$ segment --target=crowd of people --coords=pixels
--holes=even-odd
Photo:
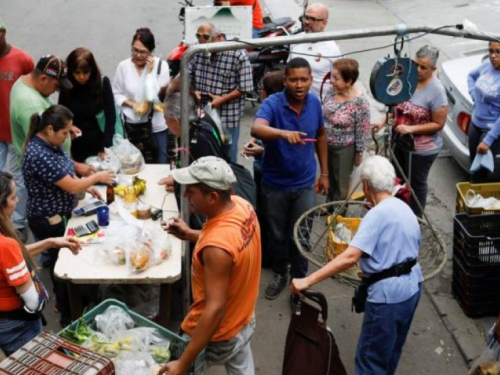
[[[444,88],[435,74],[439,51],[430,45],[420,48],[413,59],[418,71],[418,85],[410,100],[396,106],[393,117],[393,142],[397,168],[386,158],[374,155],[363,160],[370,131],[378,131],[384,123],[371,125],[369,100],[358,85],[359,65],[355,59],[343,58],[335,41],[293,44],[285,70],[268,73],[263,80],[262,102],[251,127],[251,139],[238,149],[245,94],[253,90],[251,66],[244,49],[195,55],[189,63],[191,96],[189,106],[190,165],[172,164],[178,168],[158,182],[179,195],[180,185],[184,185],[192,213],[204,218],[202,226],[176,219],[162,225],[167,232],[193,244],[192,291],[194,301],[180,329],[191,340],[182,356],[161,369],[168,374],[184,374],[204,347],[208,363],[224,364],[229,374],[255,374],[250,343],[256,322],[254,313],[259,289],[261,266],[271,268],[275,275],[265,289],[265,298],[273,300],[290,285],[291,313],[300,313],[300,292],[358,263],[365,276],[362,285],[365,289],[364,318],[355,361],[356,374],[394,374],[420,297],[422,273],[417,260],[421,237],[417,219],[425,208],[429,172],[443,145],[441,134],[449,108]],[[81,245],[63,234],[81,192],[101,198],[93,186],[97,183],[114,184],[113,172],[97,172],[84,161],[111,146],[115,135],[130,136],[140,128],[150,135],[141,152],[150,152],[156,163],[169,164],[169,136],[179,145],[181,119],[179,77],[170,77],[168,63],[154,56],[155,37],[149,28],[138,28],[131,40],[131,57],[119,63],[112,81],[102,74],[91,50],[76,47],[64,60],[54,54],[41,57],[36,64],[26,52],[7,43],[6,28],[0,19],[0,348],[9,355],[40,332],[48,294],[36,274],[37,262],[33,256],[42,253],[41,263],[50,270],[56,302],[63,326],[70,322],[67,286],[52,276],[59,248],[68,247],[77,255]],[[292,239],[293,227],[300,216],[317,204],[317,194],[326,195],[328,202],[348,199],[350,178],[354,168],[358,168],[364,195],[372,207],[346,251],[318,271],[308,275],[308,264]],[[475,106],[469,133],[470,156],[499,152],[500,108],[497,91],[500,66],[500,42],[489,43],[489,59],[469,75],[469,87]],[[233,168],[239,156],[253,157],[257,199],[255,207],[240,197],[231,194],[236,179]],[[328,23],[328,7],[318,3],[308,6],[303,17],[305,33],[323,32]],[[144,106],[137,99],[145,74],[155,76],[162,104]],[[391,195],[397,174],[407,176],[415,193],[408,205]],[[199,26],[195,36],[201,44],[225,40],[215,24],[206,23]],[[215,5],[253,5],[253,32],[255,37],[263,26],[259,1],[215,1]],[[472,176],[475,181],[494,178],[482,170]],[[28,226],[36,243],[25,245]],[[59,90],[58,104],[51,103],[49,96]]]

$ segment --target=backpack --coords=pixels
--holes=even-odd
[[[191,121],[190,126],[190,145],[196,144],[201,138],[207,144],[210,150],[210,155],[219,157],[225,160],[232,169],[237,181],[233,185],[233,189],[235,194],[243,198],[252,204],[253,208],[256,209],[257,203],[257,195],[255,182],[250,172],[245,167],[230,160],[225,150],[221,135],[214,121],[207,115],[204,118]],[[199,155],[202,156],[209,156],[207,155]]]

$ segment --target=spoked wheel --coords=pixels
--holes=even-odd
[[[340,201],[321,204],[304,213],[294,225],[294,242],[303,256],[318,267],[322,267],[347,248],[347,243],[355,234],[362,218],[367,212],[364,202],[354,201]],[[419,219],[422,237],[418,260],[425,280],[432,278],[440,272],[447,260],[446,251],[446,246],[440,235],[429,225],[423,220]],[[362,275],[357,265],[336,275],[336,279],[346,284],[354,286],[358,285]]]

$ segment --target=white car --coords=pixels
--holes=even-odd
[[[480,51],[475,54],[465,57],[447,61],[442,64],[439,76],[446,90],[448,101],[448,113],[446,123],[442,133],[445,145],[451,154],[461,167],[468,172],[470,168],[468,137],[468,130],[473,109],[473,103],[468,91],[467,79],[469,72],[481,64],[485,56],[485,51]]]

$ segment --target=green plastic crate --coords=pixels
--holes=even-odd
[[[93,323],[95,316],[104,313],[109,306],[117,306],[123,309],[125,312],[129,314],[136,324],[136,327],[145,327],[156,328],[160,335],[170,341],[170,349],[173,361],[174,360],[180,357],[190,341],[149,320],[129,309],[127,305],[115,299],[107,299],[83,315],[84,320],[88,324]],[[189,369],[188,372],[189,375],[204,375],[205,359],[205,352],[203,351],[196,359]],[[76,329],[76,320],[67,327],[62,330],[59,335],[69,329]]]

